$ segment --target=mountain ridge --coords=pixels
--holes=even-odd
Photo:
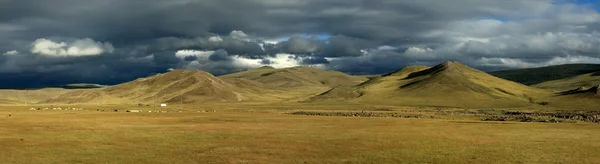
[[[496,103],[493,105],[488,105],[470,101],[495,102],[503,102],[507,104],[516,104],[506,106],[526,106],[532,104],[527,100],[537,94],[542,94],[547,95],[551,93],[540,89],[530,87],[496,77],[454,61],[448,61],[430,68],[424,67],[416,69],[408,67],[394,72],[405,72],[399,76],[390,76],[390,74],[376,78],[355,87],[348,88],[351,90],[331,90],[326,93],[311,98],[311,101],[321,101],[336,100],[336,97],[330,94],[352,93],[356,92],[361,94],[350,101],[363,102],[374,102],[389,103],[401,105],[408,105],[425,106],[429,105],[438,106],[469,107],[482,107],[497,106],[502,103]],[[337,100],[349,99],[347,97],[338,98]]]

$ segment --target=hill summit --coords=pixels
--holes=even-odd
[[[367,77],[361,77],[348,75],[341,72],[321,70],[320,69],[302,66],[287,68],[279,69],[271,69],[267,67],[263,67],[243,72],[220,76],[220,78],[227,79],[234,79],[238,78],[250,80],[265,84],[267,87],[283,89],[296,88],[300,87],[315,86],[333,87],[340,86],[350,86],[358,84],[367,80]]]
[[[448,61],[430,68],[421,66],[410,66],[398,71],[375,78],[353,88],[355,92],[345,91],[336,91],[332,90],[313,98],[316,101],[325,101],[328,99],[335,99],[329,94],[352,93],[361,93],[356,95],[360,95],[353,101],[364,102],[376,102],[390,104],[418,106],[440,106],[467,107],[514,106],[523,106],[530,105],[528,99],[541,95],[547,95],[549,92],[502,79],[496,77],[454,61]]]
[[[163,74],[159,74],[144,78],[140,78],[133,81],[114,86],[104,88],[95,90],[85,90],[73,92],[50,99],[48,102],[59,103],[88,103],[101,101],[117,103],[134,101],[139,102],[179,102],[183,103],[198,102],[217,102],[242,101],[247,98],[242,94],[236,91],[236,87],[206,72],[198,70],[175,70]]]

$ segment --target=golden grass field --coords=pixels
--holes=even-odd
[[[449,116],[438,119],[344,117],[307,116],[286,114],[297,109],[318,111],[375,109],[364,105],[350,106],[320,105],[290,106],[286,105],[267,107],[260,105],[223,105],[178,106],[163,108],[158,107],[114,106],[70,106],[83,107],[84,111],[29,111],[30,106],[0,106],[0,163],[216,163],[598,163],[600,159],[600,125],[591,123],[533,123],[511,122],[485,122],[469,116]],[[168,110],[171,113],[125,113],[123,109]],[[120,112],[99,112],[94,109],[121,109]]]

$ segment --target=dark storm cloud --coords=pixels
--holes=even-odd
[[[213,53],[213,54],[209,56],[209,60],[214,61],[229,61],[233,60],[231,58],[226,51],[222,50],[218,50]]]
[[[224,37],[214,36],[209,37],[185,38],[168,37],[156,39],[151,46],[150,51],[174,50],[185,49],[213,50],[223,49],[231,54],[249,57],[254,57],[254,58],[267,55],[266,53],[261,47],[258,42],[237,39],[230,36]]]
[[[268,59],[262,59],[260,62],[260,64],[267,65],[274,64],[274,62]]]
[[[329,61],[323,57],[318,57],[319,56],[315,57],[310,57],[301,59],[301,63],[306,65],[323,64],[329,64]]]
[[[114,84],[132,80],[138,77],[151,75],[168,67],[169,63],[162,63],[160,64],[154,63],[150,57],[142,58],[127,58],[117,59],[107,56],[59,58],[47,57],[32,55],[24,55],[20,56],[16,56],[11,59],[2,59],[7,62],[2,64],[2,68],[3,72],[0,73],[3,79],[0,83],[1,86],[12,87],[25,86],[29,87],[50,86],[56,86],[71,83],[93,83]]]
[[[311,55],[323,57],[336,57],[355,56],[359,56],[363,55],[363,50],[371,48],[375,48],[376,45],[372,41],[340,35],[330,37],[325,40],[321,40],[318,38],[313,37],[293,36],[288,39],[277,44],[271,47],[267,47],[272,51],[281,50],[277,52],[279,52],[298,55],[302,55],[306,56]]]
[[[292,36],[294,37],[290,37],[287,41],[284,41],[278,44],[280,46],[283,53],[296,54],[309,54],[318,52],[322,50],[325,45],[325,42],[317,39],[318,38],[308,38],[300,36]]]
[[[188,56],[184,57],[184,60],[189,62],[190,61],[194,61],[198,59],[196,56]]]
[[[101,0],[0,0],[0,74],[5,75],[11,84],[38,83],[52,84],[78,82],[115,83],[176,68],[201,69],[217,74],[227,73],[253,66],[253,63],[240,64],[237,58],[258,59],[257,63],[272,64],[278,62],[273,58],[279,53],[292,54],[300,64],[324,64],[326,68],[353,73],[382,73],[413,64],[429,65],[448,60],[456,60],[482,69],[493,68],[528,67],[578,62],[600,62],[600,35],[597,31],[600,27],[600,15],[593,7],[568,1],[534,0],[457,0],[453,1],[435,0],[404,1],[400,0],[291,0],[286,1],[264,0],[169,0]],[[174,54],[183,49],[199,51],[217,51],[208,57],[201,52],[180,58]],[[38,38],[53,41],[40,44],[36,51],[32,51],[34,43]],[[39,82],[32,82],[31,78],[36,76],[46,79]],[[311,37],[326,34],[327,38]]]
[[[375,44],[367,40],[342,36],[335,36],[329,38],[329,42],[325,48],[323,52],[321,52],[320,56],[329,57],[336,57],[355,56],[359,56],[363,55],[363,50],[375,47]]]

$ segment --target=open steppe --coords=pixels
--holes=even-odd
[[[353,76],[337,72],[305,67],[278,69],[267,67],[217,77],[199,70],[177,70],[113,86],[89,89],[2,90],[0,112],[0,163],[597,163],[600,159],[600,114],[597,88],[581,88],[563,92],[529,86],[496,77],[456,62],[446,62],[436,66],[410,66],[381,76]],[[167,103],[168,107],[161,107],[160,103]]]

